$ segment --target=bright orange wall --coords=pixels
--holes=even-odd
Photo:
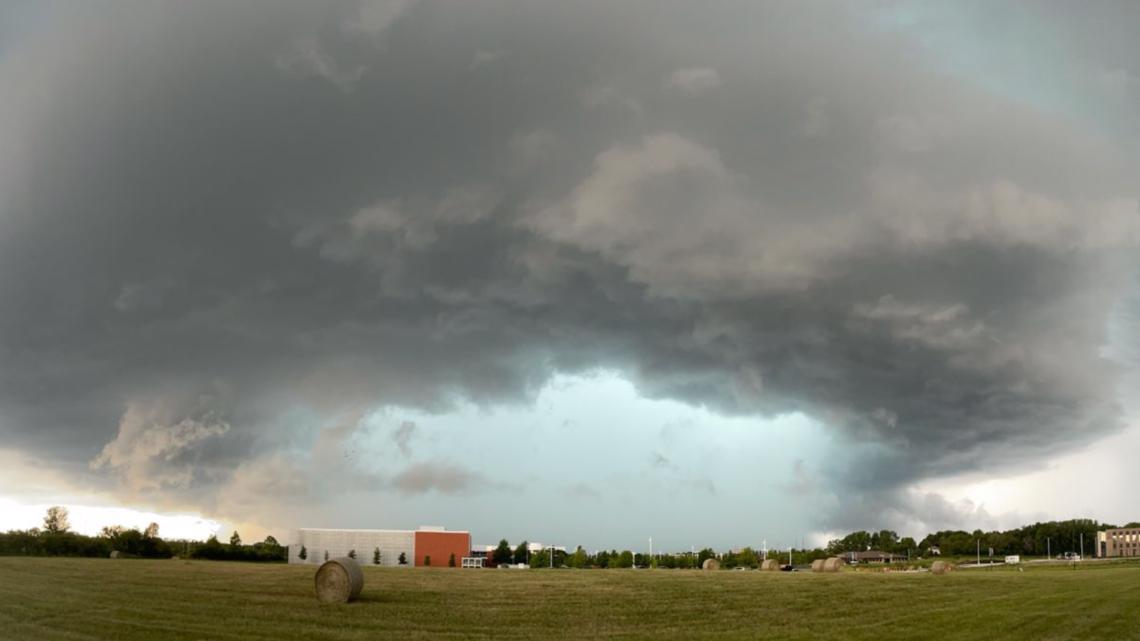
[[[460,566],[462,558],[470,555],[471,547],[471,538],[469,533],[453,532],[415,531],[415,553],[414,566],[423,566],[425,557],[430,555],[433,567],[448,567],[448,561],[451,554],[455,555],[456,568]]]

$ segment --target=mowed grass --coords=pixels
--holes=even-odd
[[[849,572],[839,574],[617,570],[533,570],[367,569],[362,599],[350,605],[320,605],[312,594],[315,567],[170,560],[163,561],[0,557],[0,638],[7,639],[501,639],[671,638],[680,639],[1140,639],[1140,564],[1086,564],[1075,570],[1065,566],[960,571],[950,575]]]

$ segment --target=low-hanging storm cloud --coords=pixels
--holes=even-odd
[[[1123,429],[1120,389],[1135,361],[1136,280],[1140,231],[1138,192],[1140,53],[1126,32],[1101,31],[1104,23],[1135,24],[1135,7],[1099,6],[1106,19],[1073,15],[1067,27],[1083,56],[1063,66],[1042,58],[1025,75],[1088,79],[1089,104],[1067,104],[1013,85],[959,74],[939,43],[909,34],[887,4],[584,2],[104,2],[50,5],[36,12],[29,36],[0,39],[0,430],[5,444],[80,485],[227,517],[283,521],[277,496],[305,500],[354,490],[412,496],[510,492],[520,484],[489,465],[428,455],[431,436],[413,420],[392,420],[384,456],[370,459],[350,446],[366,415],[386,407],[442,416],[458,405],[525,407],[554,376],[615,371],[647,398],[673,400],[735,418],[806,414],[849,447],[830,464],[790,480],[796,487],[843,495],[862,513],[914,483],[949,474],[1030,469],[1042,458]],[[862,525],[852,511],[839,511],[810,526],[820,529]],[[462,435],[491,444],[495,433]]]

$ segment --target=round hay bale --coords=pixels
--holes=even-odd
[[[761,562],[759,569],[763,571],[779,571],[780,567],[778,561],[772,559],[768,559]]]
[[[116,550],[112,550],[109,555],[109,558],[113,559],[117,559],[120,558],[120,552]]]
[[[347,557],[340,557],[324,562],[320,567],[315,576],[316,593],[319,600],[326,603],[347,603],[356,599],[362,590],[364,578],[361,567],[354,559]]]
[[[931,571],[933,574],[940,575],[948,573],[953,570],[953,566],[949,563],[942,561],[935,561],[931,566]]]
[[[713,558],[707,558],[702,564],[702,570],[720,570],[720,564],[718,560]]]
[[[840,572],[845,563],[842,558],[836,557],[830,557],[824,561],[823,567],[822,571],[834,573],[835,572]]]
[[[821,572],[825,571],[824,569],[825,559],[817,559],[812,561],[811,566],[811,572]]]

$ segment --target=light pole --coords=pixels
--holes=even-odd
[[[976,563],[980,568],[980,539],[978,539],[977,542],[977,552]]]
[[[649,537],[648,541],[649,543],[649,559],[647,560],[648,568],[651,569],[653,568],[652,562],[653,556],[653,548],[652,537]]]
[[[1047,558],[1051,559],[1051,540],[1048,536],[1047,539]]]

